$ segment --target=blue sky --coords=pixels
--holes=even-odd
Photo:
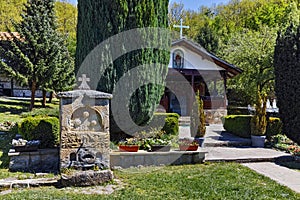
[[[170,3],[177,2],[182,2],[184,4],[184,8],[186,9],[197,10],[202,6],[208,6],[208,7],[220,4],[225,4],[229,2],[231,0],[170,0]]]
[[[198,10],[199,7],[203,5],[206,6],[212,6],[217,5],[222,3],[225,4],[229,2],[231,0],[170,0],[170,3],[175,2],[182,2],[184,4],[185,8],[185,9]],[[76,4],[77,2],[77,0],[69,0],[70,3]]]

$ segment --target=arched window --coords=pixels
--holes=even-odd
[[[184,68],[184,55],[182,51],[178,49],[174,51],[173,56],[173,68],[178,68],[180,69]]]

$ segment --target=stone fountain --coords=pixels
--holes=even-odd
[[[97,185],[112,180],[113,176],[112,172],[110,170],[110,146],[109,123],[109,101],[113,95],[97,91],[91,90],[88,85],[89,80],[84,73],[80,79],[78,80],[82,82],[77,90],[59,93],[58,96],[60,99],[60,137],[61,141],[60,146],[60,170],[62,177],[61,182],[63,186],[84,186]]]

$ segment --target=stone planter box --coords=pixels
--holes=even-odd
[[[266,137],[267,136],[259,136],[251,135],[251,140],[253,148],[254,147],[263,148],[265,143]]]
[[[22,172],[31,172],[36,173],[40,172],[47,173],[58,173],[59,159],[59,151],[56,147],[55,149],[39,149],[35,151],[32,151],[18,152],[13,149],[12,148],[8,154],[8,155],[10,159],[9,166],[9,170],[13,172],[21,171]]]
[[[133,166],[136,167],[141,165],[146,166],[177,165],[188,164],[203,163],[207,152],[200,150],[196,151],[180,151],[158,152],[149,152],[145,151],[131,152],[124,152],[116,151],[111,153],[110,158],[110,163],[111,167],[119,167],[128,168]],[[18,171],[25,172],[47,172],[58,173],[59,169],[59,149],[39,149],[34,152],[14,152],[12,149],[9,154],[10,159],[9,170],[14,172]]]
[[[172,150],[168,152],[149,152],[141,150],[137,152],[121,152],[115,151],[111,153],[110,158],[110,166],[113,168],[117,168],[119,167],[126,168],[142,166],[151,166],[172,165],[177,165],[190,164],[203,163],[205,159],[205,155],[207,152],[201,150],[195,151],[174,151]]]

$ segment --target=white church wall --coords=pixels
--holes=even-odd
[[[214,71],[224,70],[224,69],[218,66],[211,60],[203,59],[203,57],[198,54],[197,54],[190,50],[182,47],[176,46],[175,46],[171,48],[170,61],[168,66],[169,68],[173,68],[173,52],[178,49],[182,51],[184,54],[184,69],[188,69],[207,70],[216,70]]]

